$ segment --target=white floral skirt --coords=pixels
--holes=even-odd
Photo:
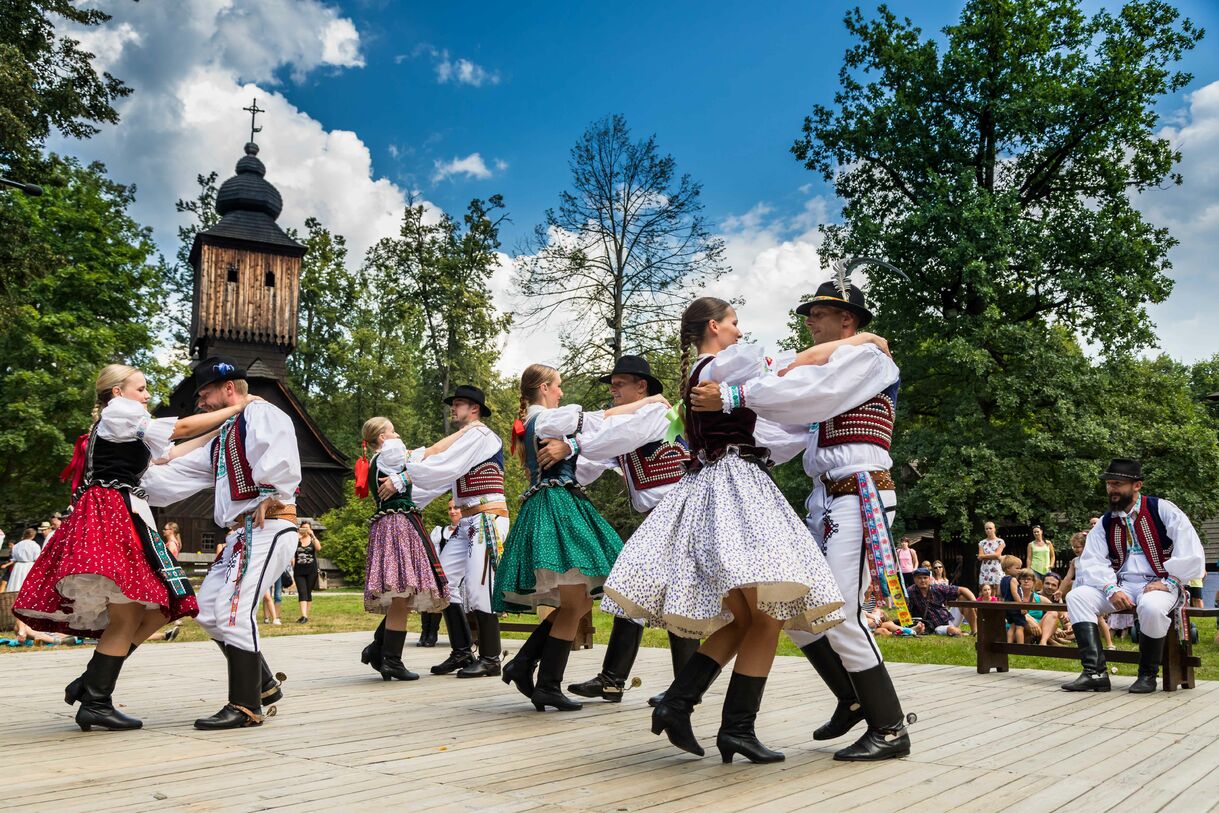
[[[606,601],[603,607],[666,629],[681,637],[704,638],[733,620],[723,601],[733,588],[756,587],[759,609],[784,623],[784,628],[818,632],[841,623],[843,599],[824,557],[803,521],[795,514],[769,475],[756,465],[731,455],[684,477],[656,507],[626,543],[605,584]]]

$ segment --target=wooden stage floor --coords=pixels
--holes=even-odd
[[[786,753],[787,761],[778,765],[722,764],[713,746],[726,675],[719,680],[695,715],[696,732],[709,752],[702,760],[678,751],[648,731],[647,696],[668,684],[669,658],[665,649],[643,649],[635,672],[645,681],[620,706],[590,701],[582,712],[540,714],[498,680],[425,676],[414,683],[384,683],[357,660],[366,634],[276,637],[266,641],[271,665],[290,674],[278,715],[260,728],[210,733],[193,730],[191,722],[221,707],[225,690],[222,658],[210,643],[149,644],[125,669],[116,700],[146,723],[143,731],[81,733],[62,699],[62,686],[81,671],[92,650],[84,648],[0,656],[4,808],[9,811],[338,811],[372,810],[546,813],[649,811],[937,810],[1104,811],[1209,810],[1219,802],[1219,682],[1200,682],[1197,690],[1137,697],[1124,691],[1132,678],[1116,678],[1114,693],[1075,696],[1056,690],[1066,674],[1025,670],[983,677],[964,667],[895,664],[892,668],[907,708],[919,714],[911,758],[870,765],[834,763],[830,754],[849,741],[813,742],[811,732],[832,710],[831,697],[802,658],[778,658],[757,727],[765,743]],[[583,679],[597,672],[604,649],[573,653],[567,678]],[[410,638],[404,660],[418,672],[444,658],[445,649],[417,650]]]

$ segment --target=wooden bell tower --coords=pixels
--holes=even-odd
[[[228,355],[247,370],[250,391],[285,411],[293,419],[302,466],[302,480],[297,500],[299,517],[316,518],[343,503],[349,470],[345,456],[327,438],[287,382],[287,358],[296,346],[301,262],[307,249],[288,236],[275,222],[284,205],[277,189],[265,179],[266,170],[253,137],[259,130],[252,117],[261,111],[256,104],[244,109],[251,113],[250,139],[232,177],[219,188],[215,205],[220,221],[196,235],[190,256],[195,278],[190,335],[192,355],[195,363],[212,355]],[[159,523],[172,519],[180,524],[186,552],[211,551],[226,532],[212,521],[213,494],[208,491],[156,511]],[[190,375],[178,384],[169,400],[155,411],[158,416],[192,414],[195,410],[194,380]]]
[[[305,248],[287,235],[275,222],[283,207],[279,191],[265,179],[266,168],[258,157],[259,147],[252,141],[245,145],[245,155],[236,164],[236,174],[224,182],[217,195],[216,209],[222,220],[196,236],[190,255],[195,285],[191,325],[191,349],[199,359],[218,354],[231,356],[247,368],[257,359],[278,378],[286,375],[286,358],[296,345],[300,267]]]

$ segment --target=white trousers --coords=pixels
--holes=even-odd
[[[197,594],[199,613],[196,620],[212,639],[246,651],[259,651],[259,640],[255,617],[262,596],[292,563],[298,542],[297,526],[288,520],[266,520],[263,528],[254,530],[252,544],[245,547],[242,556],[249,555],[249,561],[245,568],[245,578],[241,579],[241,567],[234,550],[237,541],[244,536],[244,527],[229,533],[220,559],[208,571]],[[233,608],[233,598],[236,591],[238,598],[237,607]]]
[[[1160,579],[1153,576],[1148,580],[1138,577],[1118,582],[1118,590],[1126,594],[1135,605],[1140,628],[1140,634],[1152,639],[1166,637],[1171,621],[1170,614],[1177,601],[1176,590],[1162,591],[1145,591],[1146,584]],[[1070,621],[1074,623],[1096,623],[1099,616],[1103,616],[1117,611],[1100,589],[1089,586],[1075,586],[1066,597]]]
[[[451,603],[462,605],[466,611],[478,611],[490,613],[494,573],[489,566],[488,545],[495,545],[497,556],[509,529],[509,518],[491,515],[477,515],[460,519],[457,531],[446,543],[439,557],[450,586]],[[488,534],[484,533],[484,517],[490,520]]]
[[[829,497],[820,486],[808,497],[806,523],[822,550],[845,601],[842,611],[846,620],[824,632],[813,634],[797,630],[788,630],[788,635],[797,646],[802,647],[824,636],[841,659],[848,672],[860,672],[881,664],[883,658],[863,614],[862,603],[867,597],[870,584],[870,575],[858,496]],[[893,490],[879,492],[891,524],[895,513],[896,496]]]

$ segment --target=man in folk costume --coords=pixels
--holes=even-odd
[[[670,423],[662,406],[608,421],[593,421],[594,413],[585,413],[584,431],[576,436],[580,455],[586,460],[598,460],[625,444],[631,451],[613,456],[604,464],[616,467],[624,478],[632,507],[641,514],[648,514],[684,475],[690,456],[684,440],[679,437],[669,441],[666,436]],[[642,641],[643,625],[623,616],[615,615],[601,672],[591,680],[567,686],[569,691],[580,696],[620,702]],[[648,360],[640,356],[626,355],[618,359],[613,370],[598,380],[610,386],[612,405],[617,407],[663,393],[663,384],[653,375]],[[684,638],[669,632],[670,651],[675,676],[701,645],[698,639]],[[551,438],[539,452],[539,461],[548,466],[575,453],[568,441]],[[648,701],[655,705],[661,695]]]
[[[839,701],[830,720],[814,731],[814,740],[839,738],[866,719],[868,730],[856,743],[834,754],[840,761],[873,761],[908,755],[910,742],[900,701],[862,609],[871,591],[893,599],[905,625],[910,623],[889,529],[896,507],[891,454],[900,372],[890,357],[874,344],[838,348],[825,364],[797,367],[783,376],[769,376],[737,389],[706,381],[693,391],[695,409],[746,407],[775,422],[807,426],[803,466],[815,484],[806,502],[808,527],[821,547],[843,595],[846,622],[816,634],[793,630],[787,631]],[[849,282],[849,270],[862,260],[834,264],[838,278],[820,285],[813,299],[795,309],[804,318],[815,345],[851,337],[869,323],[873,316],[860,289]]]
[[[462,511],[458,528],[440,553],[440,563],[449,581],[452,601],[443,613],[452,651],[445,661],[431,668],[433,674],[443,675],[455,672],[459,678],[498,676],[501,671],[500,659],[501,645],[499,618],[491,609],[494,574],[501,548],[509,528],[509,515],[505,493],[503,444],[498,435],[481,421],[492,414],[481,388],[462,384],[443,402],[450,407],[450,419],[463,433],[448,449],[423,459],[422,449],[408,453],[405,475],[411,480],[415,502],[422,507],[436,497],[451,490],[454,503]],[[378,486],[383,496],[406,488],[403,478],[384,478]],[[474,611],[478,626],[478,658],[473,655],[471,630],[465,613]]]
[[[214,487],[214,522],[229,529],[223,551],[210,568],[198,592],[199,614],[196,620],[225,653],[228,671],[228,703],[212,717],[196,720],[194,727],[205,730],[228,729],[262,724],[264,704],[270,706],[282,696],[276,679],[261,654],[255,616],[262,595],[292,563],[297,541],[295,496],[301,480],[301,466],[292,418],[272,404],[259,400],[222,425],[215,440],[171,462],[149,468],[142,481],[151,505],[165,506]],[[215,356],[200,363],[195,372],[197,409],[210,412],[241,402],[247,394],[246,372],[230,358]]]
[[[1142,494],[1143,476],[1139,460],[1116,458],[1099,478],[1104,481],[1110,509],[1088,533],[1083,552],[1076,563],[1077,583],[1067,596],[1069,616],[1080,652],[1083,672],[1076,680],[1061,687],[1067,691],[1110,691],[1110,681],[1098,633],[1098,617],[1114,612],[1136,612],[1140,629],[1138,678],[1127,690],[1132,693],[1154,693],[1165,642],[1174,614],[1181,612],[1187,592],[1184,585],[1205,573],[1205,558],[1202,544],[1188,517],[1171,501]],[[1188,625],[1178,618],[1178,632],[1188,631]]]

